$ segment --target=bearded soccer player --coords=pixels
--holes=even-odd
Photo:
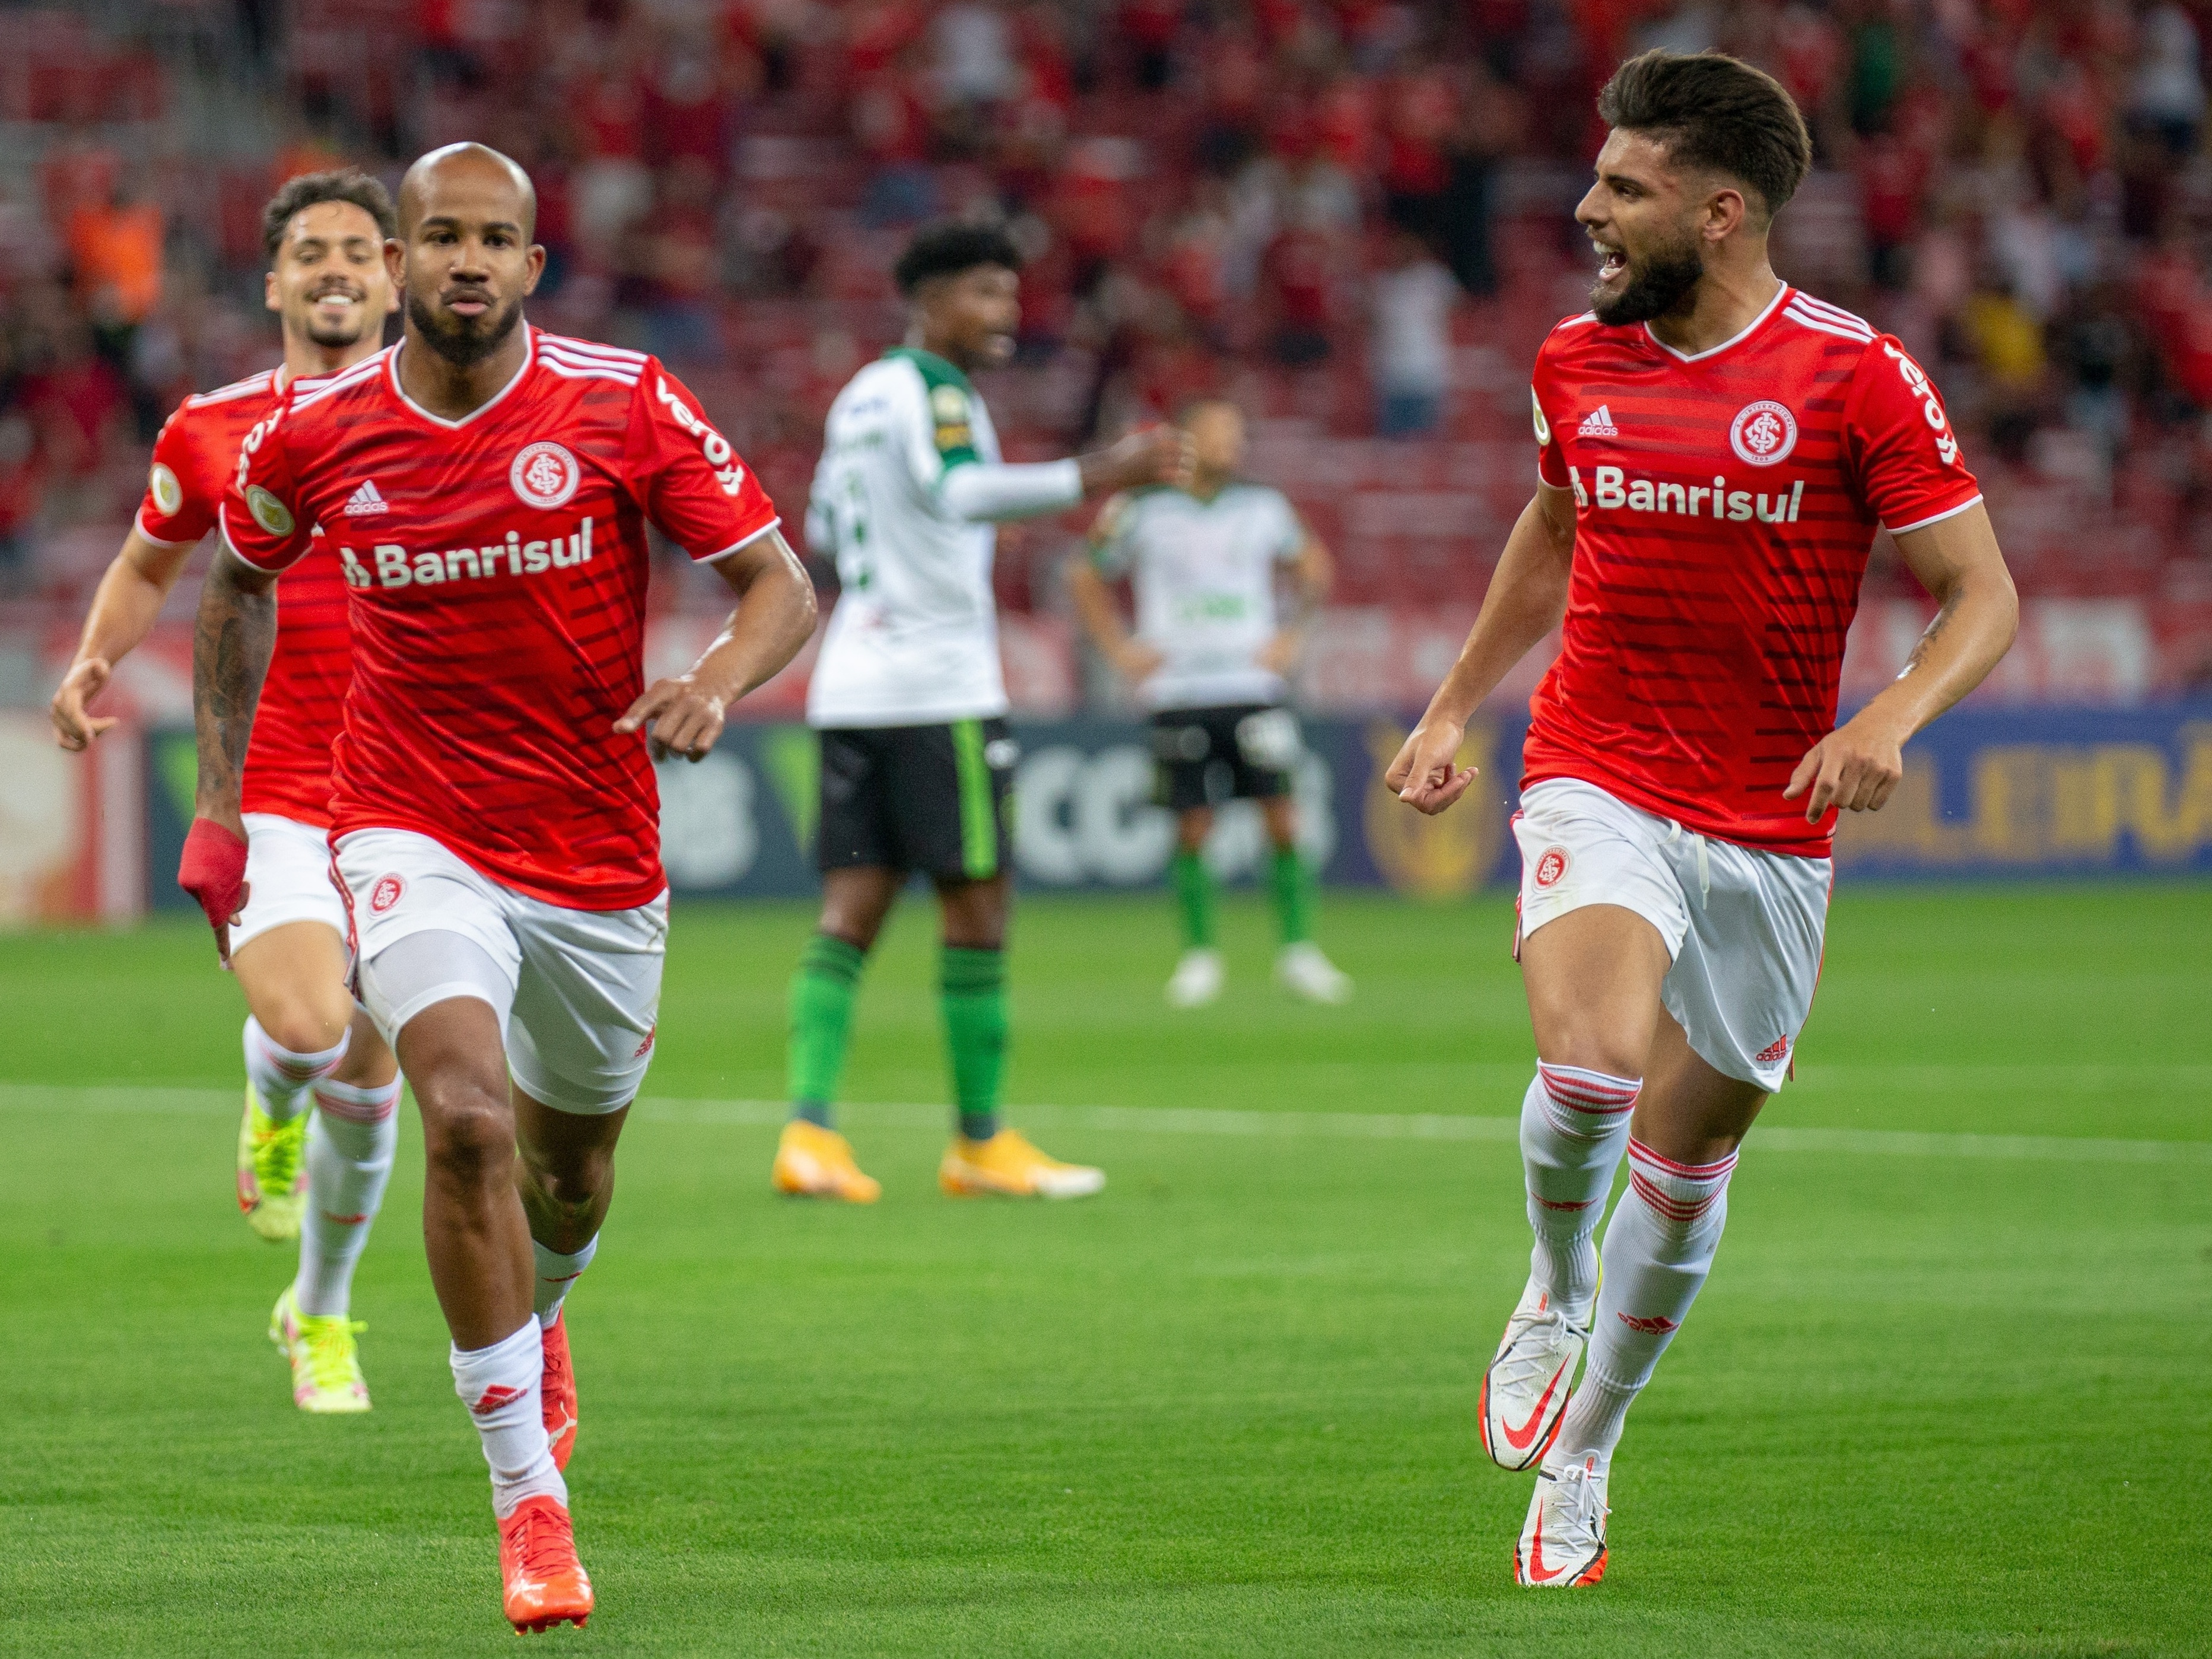
[[[237,1196],[247,1223],[264,1239],[300,1241],[300,1270],[272,1312],[269,1334],[290,1360],[295,1403],[311,1413],[353,1413],[370,1408],[349,1307],[351,1279],[392,1167],[399,1087],[392,1054],[346,988],[345,910],[329,878],[330,746],[351,671],[345,583],[335,551],[319,538],[286,580],[260,717],[245,760],[242,798],[250,897],[230,935],[230,962],[250,1011],[243,1032],[247,1085],[237,1156]],[[341,169],[290,179],[264,209],[264,304],[281,319],[284,360],[277,368],[185,400],[161,428],[137,520],[97,590],[76,654],[51,704],[60,745],[81,752],[116,722],[87,711],[122,659],[144,639],[195,546],[212,526],[243,435],[276,406],[295,380],[341,370],[380,349],[384,318],[398,307],[382,252],[394,218],[384,186],[361,173]]]
[[[1104,451],[1046,464],[1006,465],[969,373],[1007,361],[1019,319],[1019,252],[1002,229],[948,222],[919,231],[895,268],[911,318],[907,343],[861,370],[833,402],[808,512],[809,545],[836,556],[842,587],[811,683],[807,718],[821,736],[819,851],[825,896],[817,932],[805,948],[792,991],[789,1083],[793,1108],[770,1175],[785,1194],[868,1203],[880,1194],[830,1121],[860,969],[901,889],[915,872],[933,881],[943,917],[939,988],[957,1115],[953,1139],[939,1165],[940,1188],[951,1194],[1071,1198],[1099,1191],[1102,1172],[1048,1158],[998,1117],[1006,1029],[1004,953],[1012,883],[1006,863],[1008,789],[1017,749],[1008,732],[991,576],[996,522],[1064,509],[1094,494],[1181,478],[1188,470],[1188,440],[1170,428],[1134,434]]]
[[[1562,623],[1561,653],[1533,697],[1516,834],[1522,860],[1518,949],[1540,1062],[1522,1106],[1521,1138],[1534,1246],[1529,1279],[1483,1382],[1482,1434],[1497,1462],[1540,1470],[1513,1564],[1523,1585],[1595,1584],[1606,1566],[1607,1484],[1626,1413],[1689,1311],[1718,1247],[1739,1142],[1788,1071],[1820,970],[1837,812],[1879,810],[1902,776],[1901,745],[1985,678],[2014,636],[2018,604],[1978,489],[1935,387],[1894,338],[1776,278],[1767,230],[1810,165],[1805,124],[1776,82],[1729,57],[1652,52],[1623,64],[1598,103],[1611,131],[1577,215],[1601,258],[1591,312],[1560,323],[1537,355],[1534,389],[1540,484],[1508,542],[1464,652],[1386,775],[1405,800],[1428,814],[1449,808],[1474,777],[1455,761],[1467,719],[1517,659]],[[1844,640],[1878,526],[1942,606],[1900,678],[1836,727]],[[1592,1238],[1622,1155],[1631,1173],[1598,1251]]]
[[[653,1048],[667,914],[652,758],[708,752],[731,704],[783,666],[812,631],[813,594],[757,482],[681,385],[653,357],[529,329],[522,308],[543,268],[531,181],[509,159],[469,143],[428,154],[406,173],[387,264],[407,299],[401,343],[343,373],[296,385],[289,401],[246,435],[220,516],[225,543],[204,586],[194,653],[200,790],[182,875],[222,936],[240,911],[240,769],[273,635],[275,576],[307,556],[320,524],[351,588],[356,666],[334,757],[331,842],[352,921],[362,1000],[393,1046],[422,1112],[426,1146],[425,1235],[433,1282],[453,1336],[450,1365],[490,1466],[507,1614],[519,1630],[586,1620],[593,1598],[575,1551],[562,1472],[574,1442],[576,1397],[561,1302],[592,1260],[611,1193],[615,1144]],[[649,520],[738,594],[729,624],[690,672],[644,687],[641,665]]]
[[[1302,746],[1285,678],[1303,642],[1299,617],[1278,621],[1276,572],[1287,566],[1304,612],[1325,600],[1333,574],[1328,554],[1279,491],[1237,477],[1246,442],[1243,415],[1233,402],[1207,398],[1189,407],[1181,419],[1193,442],[1194,469],[1188,488],[1154,487],[1109,501],[1091,532],[1090,558],[1070,562],[1070,592],[1095,646],[1133,686],[1152,714],[1158,803],[1175,812],[1177,843],[1170,871],[1182,918],[1185,948],[1164,992],[1170,1006],[1191,1009],[1213,1002],[1223,990],[1226,969],[1213,933],[1213,879],[1203,855],[1218,805],[1236,798],[1257,801],[1272,853],[1268,875],[1281,937],[1275,977],[1291,994],[1320,1004],[1344,1003],[1354,988],[1311,939],[1311,878],[1297,848],[1293,775]],[[1138,623],[1133,635],[1123,626],[1105,579],[1130,575]]]

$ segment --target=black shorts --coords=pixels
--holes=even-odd
[[[997,877],[1006,866],[1011,841],[1011,783],[1018,750],[1001,718],[921,726],[821,729],[819,868],[882,867],[951,880],[982,880]]]
[[[1232,799],[1271,799],[1290,793],[1298,746],[1295,720],[1286,709],[1267,704],[1239,704],[1219,707],[1158,711],[1152,717],[1156,803],[1177,811],[1213,806]]]

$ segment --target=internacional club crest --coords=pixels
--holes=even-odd
[[[519,499],[527,506],[542,510],[556,509],[566,504],[575,495],[580,482],[580,468],[570,451],[558,442],[542,441],[527,445],[517,453],[510,469],[510,483]]]
[[[1779,463],[1791,453],[1798,439],[1798,427],[1789,408],[1776,401],[1761,399],[1747,404],[1735,416],[1729,429],[1729,444],[1737,456],[1753,466],[1766,466]]]

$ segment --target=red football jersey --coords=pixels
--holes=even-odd
[[[351,672],[347,587],[336,556],[326,545],[316,547],[278,586],[276,637],[246,760],[242,787],[243,811],[276,814],[318,827],[328,825],[331,790],[330,751]],[[186,398],[164,424],[155,443],[147,494],[137,513],[137,529],[150,541],[173,547],[194,545],[213,527],[244,436],[281,398],[275,371],[266,371],[225,387]]]
[[[1785,286],[1753,324],[1730,342],[1690,357],[1662,344],[1644,325],[1607,326],[1588,313],[1558,325],[1538,353],[1533,383],[1541,477],[1576,495],[1577,536],[1560,653],[1532,698],[1522,784],[1562,776],[1583,780],[1701,834],[1766,850],[1827,857],[1834,816],[1814,826],[1781,793],[1806,751],[1834,727],[1844,643],[1877,526],[1909,531],[1960,512],[1980,498],[1934,386],[1898,343],[1850,313]]]
[[[775,526],[778,517],[759,484],[673,375],[646,355],[532,330],[523,368],[492,400],[458,422],[430,415],[404,396],[397,374],[404,342],[339,374],[305,382],[244,441],[222,512],[224,535],[239,556],[264,569],[284,569],[308,550],[308,526],[320,523],[353,593],[354,673],[335,757],[332,835],[379,826],[432,836],[482,872],[525,893],[567,908],[609,910],[643,905],[662,891],[656,784],[645,735],[617,736],[611,726],[641,691],[647,519],[696,560],[719,559]]]

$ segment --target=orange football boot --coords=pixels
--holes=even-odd
[[[578,1398],[562,1309],[551,1325],[542,1329],[544,1360],[541,1389],[543,1415],[556,1468],[565,1473],[573,1450],[579,1423]]]
[[[859,1204],[874,1203],[881,1194],[880,1183],[858,1169],[849,1144],[843,1135],[803,1119],[793,1119],[783,1127],[771,1173],[773,1188],[781,1194],[830,1199]]]
[[[518,1632],[544,1632],[568,1620],[582,1628],[595,1604],[591,1583],[577,1556],[568,1510],[552,1497],[541,1495],[523,1499],[510,1516],[498,1522],[505,1615]]]

